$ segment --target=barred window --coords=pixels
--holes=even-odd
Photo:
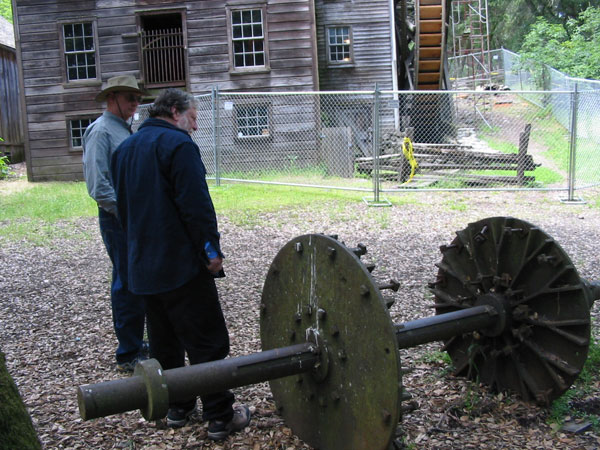
[[[96,56],[96,47],[92,22],[84,22],[82,23],[72,23],[63,25],[63,38],[67,78],[68,81],[92,79],[97,79]]]
[[[352,45],[350,32],[350,28],[346,26],[340,27],[330,27],[327,29],[328,55],[329,62],[338,63],[346,63],[351,62],[352,58],[351,53],[351,45]]]
[[[86,129],[95,119],[91,118],[78,118],[76,119],[72,119],[69,121],[71,148],[78,148],[82,147],[82,138],[84,134]]]
[[[269,136],[270,134],[268,112],[268,107],[264,105],[260,106],[256,106],[239,106],[236,108],[237,126],[238,137],[265,136]]]
[[[159,88],[181,86],[186,86],[187,80],[186,64],[187,52],[187,33],[185,33],[185,11],[181,11],[164,14],[154,11],[139,15],[141,59],[141,68],[145,86],[149,88]]]
[[[265,54],[265,37],[263,19],[263,11],[260,9],[253,9],[249,10],[241,10],[231,11],[231,24],[233,56],[233,63],[235,68],[265,66],[266,57]]]

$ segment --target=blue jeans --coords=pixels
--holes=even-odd
[[[129,292],[127,288],[128,273],[127,266],[127,244],[126,235],[115,216],[99,208],[99,222],[101,235],[107,251],[113,265],[111,289],[111,298],[113,323],[118,343],[116,354],[117,363],[123,363],[131,361],[137,357],[142,351],[145,317],[145,306],[144,297]]]

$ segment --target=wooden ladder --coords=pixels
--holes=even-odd
[[[444,45],[445,41],[445,0],[417,0],[415,8],[417,28],[416,33],[415,66],[415,88],[421,90],[441,90],[442,82],[443,60],[445,53]]]

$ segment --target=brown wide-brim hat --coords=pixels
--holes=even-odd
[[[101,102],[106,100],[107,95],[112,92],[131,92],[143,95],[145,93],[138,85],[138,83],[134,76],[128,75],[121,76],[110,77],[107,81],[106,87],[95,97],[96,102]]]

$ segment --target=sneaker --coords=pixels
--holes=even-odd
[[[193,415],[196,411],[196,403],[191,409],[189,409],[175,407],[168,410],[166,421],[167,426],[173,428],[179,428],[185,426],[191,415]]]
[[[130,361],[121,363],[117,362],[116,368],[117,372],[122,373],[133,374],[135,367],[136,366],[138,362],[146,360],[147,358],[141,355],[139,355]]]
[[[233,418],[228,422],[217,420],[210,421],[208,428],[208,438],[214,440],[220,440],[224,439],[232,433],[238,431],[242,430],[249,424],[251,416],[249,408],[244,405],[238,405],[233,408],[234,412]]]

